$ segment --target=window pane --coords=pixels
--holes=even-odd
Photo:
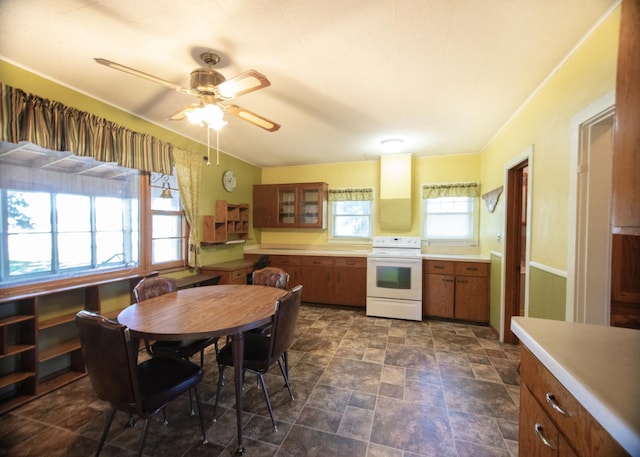
[[[91,233],[73,232],[61,233],[57,235],[58,245],[58,250],[59,266],[60,270],[83,267],[90,267],[92,258],[91,241]]]
[[[167,215],[152,215],[152,238],[158,238],[177,237],[181,235],[181,222],[182,218],[181,216]]]
[[[73,231],[78,232],[87,231],[91,231],[91,216],[90,197],[84,196],[65,194],[58,194],[56,198],[57,228],[59,232],[68,232]]]
[[[43,234],[13,234],[8,236],[9,276],[16,276],[35,273],[47,272],[51,271],[51,254],[52,250],[51,241],[51,236],[48,232]]]
[[[347,216],[335,216],[335,223],[334,236],[368,237],[370,232],[370,221],[369,217]]]
[[[429,199],[425,200],[425,216],[424,237],[428,240],[457,240],[470,241],[475,238],[474,227],[474,198],[470,197],[442,197]]]
[[[179,238],[175,239],[157,239],[152,241],[152,264],[174,261],[178,261],[182,259],[182,239]]]
[[[49,193],[37,192],[22,192],[7,190],[8,217],[8,233],[14,233],[37,232],[50,232],[51,228],[51,202]]]
[[[22,192],[7,190],[8,234],[7,242],[8,248],[9,276],[17,276],[36,273],[51,272],[52,265],[51,210],[51,201],[50,194],[38,192]]]
[[[162,188],[158,187],[151,187],[151,210],[174,211],[181,211],[181,204],[178,190],[171,190],[172,198],[165,198],[160,196],[163,190]]]
[[[121,231],[123,227],[123,222],[122,218],[123,212],[123,200],[116,198],[98,197],[95,199],[96,215],[96,231]]]
[[[126,262],[125,256],[123,235],[122,231],[115,231],[113,232],[100,232],[96,234],[96,254],[98,267],[102,267],[106,265],[114,265],[121,264]]]
[[[371,234],[371,201],[335,201],[332,205],[333,232],[331,236],[340,237],[368,238]]]

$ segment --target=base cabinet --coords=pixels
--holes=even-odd
[[[487,263],[431,260],[425,260],[423,266],[423,316],[450,318],[484,323],[488,321],[489,304],[489,271]]]
[[[522,346],[519,431],[519,455],[533,457],[561,456],[566,457],[586,457],[597,456],[620,457],[629,455],[528,349]]]
[[[290,278],[290,286],[299,283],[303,285],[303,291],[302,300],[307,302],[316,303],[364,307],[366,303],[366,258],[361,257],[315,256],[271,256],[271,265],[279,267],[300,280]]]

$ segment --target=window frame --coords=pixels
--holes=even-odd
[[[328,209],[329,211],[329,224],[328,241],[332,243],[342,243],[365,242],[370,242],[373,236],[375,217],[375,212],[374,197],[370,200],[357,200],[368,202],[369,206],[369,212],[368,216],[369,220],[369,234],[366,236],[341,236],[335,234],[336,224],[336,219],[335,203],[352,201],[354,200],[335,200],[329,201]],[[346,192],[352,189],[345,189]],[[374,193],[373,188],[371,193]]]
[[[181,215],[182,259],[176,261],[152,264],[152,234],[151,185],[149,178],[149,173],[135,170],[138,181],[138,238],[138,266],[133,266],[126,264],[95,270],[92,267],[68,270],[69,274],[46,273],[42,275],[33,275],[23,279],[14,279],[0,284],[0,296],[28,293],[33,290],[34,285],[46,284],[52,288],[82,285],[104,281],[132,278],[146,275],[156,271],[168,272],[180,270],[186,268],[188,261],[188,252],[189,228],[182,204],[179,211],[172,211],[173,215]],[[14,190],[8,186],[1,189],[0,203],[4,208],[4,214],[7,215],[6,190]],[[3,228],[0,232],[0,241],[3,245],[3,251],[7,252],[8,235]],[[34,189],[33,192],[44,192],[52,196],[62,192],[51,191],[42,185],[42,189]],[[2,262],[8,262],[8,258],[3,255]],[[170,190],[178,193],[177,185]],[[93,201],[96,195],[86,195]],[[96,235],[92,228],[92,237]],[[91,250],[96,250],[94,245]]]
[[[446,246],[478,246],[479,240],[479,232],[480,196],[440,196],[438,197],[423,197],[421,204],[421,223],[420,232],[423,245]],[[471,219],[470,223],[472,232],[470,238],[452,237],[439,238],[437,237],[428,237],[427,230],[429,221],[428,204],[429,200],[439,199],[437,198],[465,198],[470,199],[470,211],[464,214],[470,214]],[[440,214],[461,214],[459,213],[437,213]]]

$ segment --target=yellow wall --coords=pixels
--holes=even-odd
[[[378,206],[380,183],[380,161],[367,161],[283,167],[271,167],[262,169],[262,183],[267,184],[304,182],[327,182],[330,188],[353,187],[374,187],[376,196],[376,211]],[[376,221],[373,235],[405,235],[418,236],[420,231],[421,184],[457,181],[479,181],[480,161],[480,154],[462,154],[455,155],[424,157],[413,157],[411,175],[412,186],[411,193],[412,205],[411,228],[405,232],[390,232],[381,229],[380,224]],[[292,245],[307,244],[320,245],[328,243],[328,230],[262,229],[261,242],[268,245]]]
[[[620,11],[618,7],[584,42],[565,63],[493,139],[482,152],[481,179],[484,191],[503,185],[505,164],[530,146],[534,147],[533,179],[530,183],[533,194],[531,229],[531,260],[558,269],[567,270],[569,170],[569,159],[572,117],[592,103],[615,88],[615,82]],[[492,250],[501,252],[504,246],[497,241],[496,234],[503,233],[505,200],[501,197],[495,212],[491,214],[483,208],[481,223],[481,250],[486,255]]]

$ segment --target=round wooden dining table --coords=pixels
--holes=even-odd
[[[288,292],[278,288],[254,285],[214,285],[180,290],[149,299],[132,305],[121,311],[117,318],[119,322],[127,327],[133,335],[144,339],[167,340],[187,340],[232,335],[235,378],[236,412],[237,416],[237,448],[236,455],[242,455],[244,451],[242,439],[242,388],[244,348],[244,339],[243,332],[269,323],[274,314],[276,301]]]

